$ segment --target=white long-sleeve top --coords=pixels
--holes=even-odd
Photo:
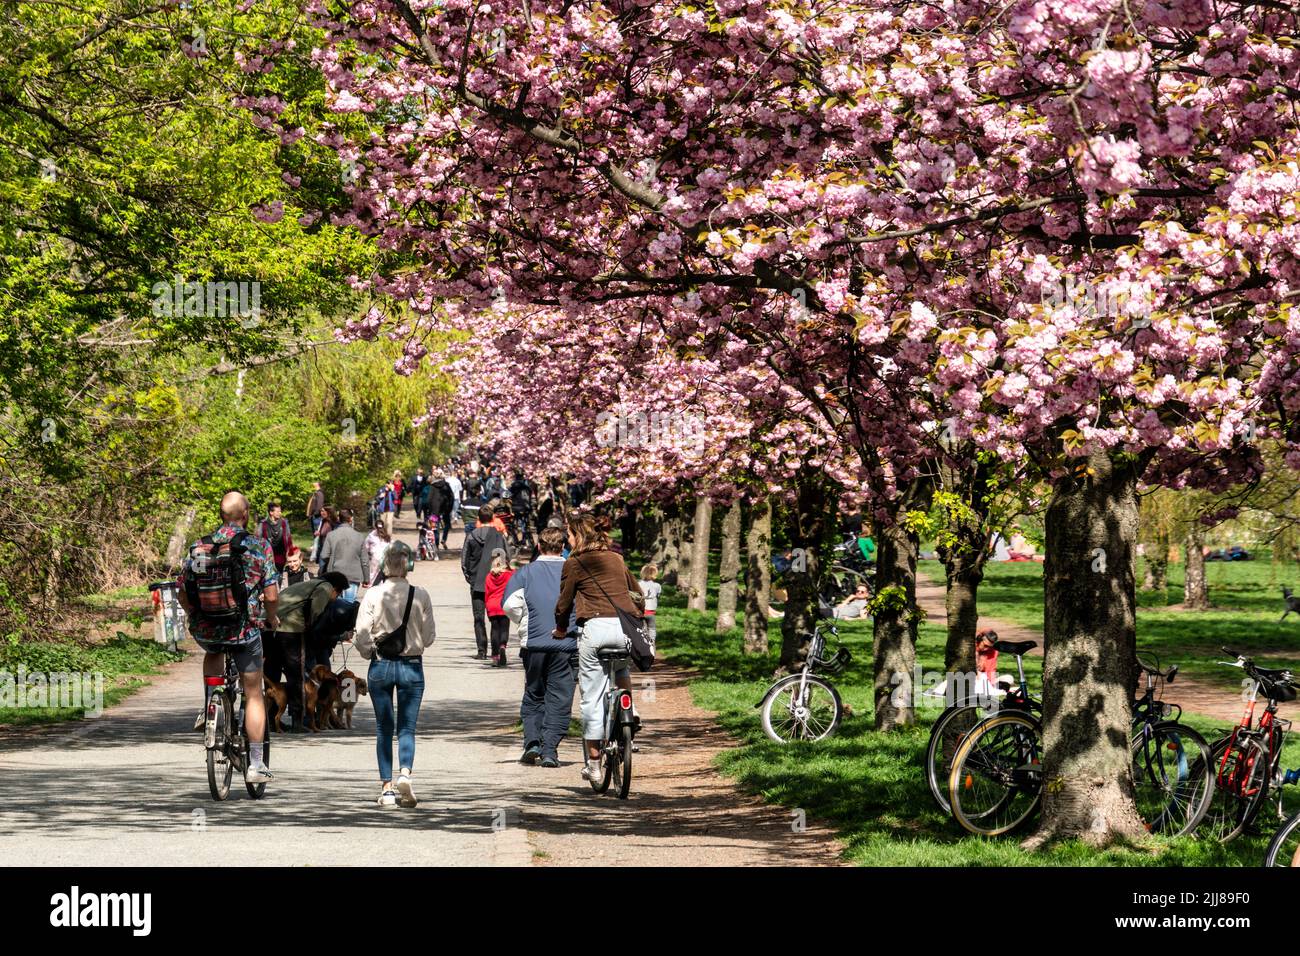
[[[369,588],[362,599],[358,611],[353,645],[365,660],[375,656],[374,641],[398,628],[401,623],[411,585],[402,576],[385,580],[382,584]],[[424,588],[414,587],[415,592],[407,625],[406,644],[401,656],[419,656],[435,641],[435,625],[429,593]]]

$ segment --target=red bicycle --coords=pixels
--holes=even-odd
[[[1260,668],[1248,657],[1223,647],[1224,652],[1237,657],[1235,662],[1220,662],[1244,670],[1252,682],[1243,716],[1238,726],[1212,746],[1212,758],[1215,775],[1214,798],[1203,825],[1209,834],[1225,843],[1235,839],[1251,825],[1266,800],[1271,786],[1278,795],[1278,813],[1281,818],[1281,796],[1282,772],[1280,761],[1285,736],[1291,728],[1291,721],[1277,716],[1278,703],[1295,700],[1297,693],[1290,670]],[[1255,709],[1260,694],[1268,701],[1263,713],[1255,723]]]

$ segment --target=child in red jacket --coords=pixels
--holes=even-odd
[[[489,618],[493,666],[506,667],[509,661],[506,652],[509,630],[509,620],[502,606],[502,601],[506,587],[513,573],[509,566],[505,553],[499,548],[492,552],[491,569],[485,580],[485,597],[486,611]]]

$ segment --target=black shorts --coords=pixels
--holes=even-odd
[[[196,641],[207,653],[225,653],[231,656],[239,673],[244,674],[255,673],[262,670],[264,661],[262,639],[260,635],[251,641],[241,644],[206,643]]]

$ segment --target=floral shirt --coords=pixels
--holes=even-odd
[[[190,632],[198,644],[241,644],[248,643],[260,637],[265,618],[262,602],[262,593],[265,587],[277,585],[278,577],[269,545],[255,534],[249,533],[244,540],[245,587],[248,595],[248,615],[242,631],[236,636],[222,631],[209,622],[189,615]],[[214,542],[219,543],[231,540],[245,528],[226,523],[211,535]],[[191,559],[187,556],[178,579],[178,586],[184,591],[184,579]],[[196,541],[194,547],[201,543]]]

